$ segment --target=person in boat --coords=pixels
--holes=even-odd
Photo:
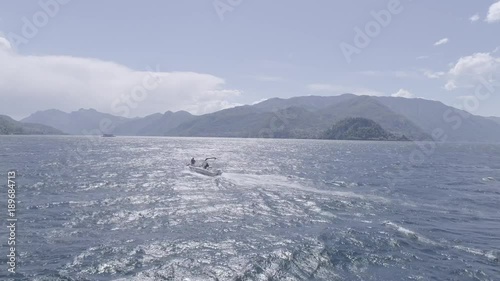
[[[191,165],[194,166],[195,165],[196,161],[193,156],[191,160]]]
[[[214,157],[208,157],[210,158],[206,158],[203,162],[201,166],[203,167],[201,168],[208,169],[210,167],[208,161],[208,160],[213,159],[217,159]]]

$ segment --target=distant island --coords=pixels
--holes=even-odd
[[[420,141],[433,140],[433,136],[451,142],[500,142],[500,118],[477,116],[436,101],[414,98],[362,96],[351,94],[344,94],[337,96],[303,96],[284,99],[280,98],[273,98],[254,104],[234,107],[203,115],[194,115],[185,111],[156,113],[143,117],[128,118],[98,111],[94,109],[80,109],[69,113],[54,109],[38,111],[18,122],[4,115],[0,126],[0,134],[50,134],[95,135],[111,134],[118,136],[149,136],[246,138],[333,139],[410,140]],[[346,120],[348,118],[362,118],[366,119]],[[107,124],[104,129],[101,124]]]
[[[104,137],[115,137],[115,135],[113,134],[105,133],[101,136]]]
[[[403,135],[398,137],[390,133],[385,130],[378,124],[372,120],[364,118],[356,117],[358,118],[347,118],[340,121],[335,124],[328,130],[326,132],[324,136],[325,139],[340,140],[364,140],[387,141],[410,141],[407,137]]]

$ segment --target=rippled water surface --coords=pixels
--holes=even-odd
[[[0,279],[32,280],[500,280],[500,145],[474,144],[441,144],[420,163],[411,164],[407,161],[417,148],[413,143],[354,142],[286,140],[157,138],[20,137],[0,137],[0,170],[5,178],[8,169],[18,169],[18,255],[20,259],[17,276],[7,276],[5,270],[0,271]],[[219,159],[213,164],[224,172],[220,177],[208,177],[191,172],[185,165],[192,156],[199,158],[214,156]],[[6,226],[0,232],[3,248],[0,260],[6,270]],[[6,214],[6,192],[4,187],[0,206]]]

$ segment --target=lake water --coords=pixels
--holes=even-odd
[[[17,254],[19,259],[16,275],[7,275],[6,185],[2,190],[1,209],[3,226],[0,232],[2,244],[0,279],[25,280],[437,280],[500,280],[500,144],[442,144],[426,155],[423,163],[412,163],[407,160],[417,148],[413,143],[385,142],[349,142],[339,141],[118,137],[114,138],[5,136],[0,138],[0,171],[6,182],[8,169],[16,169],[18,188]],[[212,156],[219,158],[212,164],[224,172],[220,177],[213,178],[190,172],[185,165],[191,157],[200,158]]]

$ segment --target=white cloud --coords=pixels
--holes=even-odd
[[[487,16],[485,20],[486,21],[490,23],[499,22],[500,20],[500,1],[498,1],[490,6],[489,9]]]
[[[500,59],[495,57],[488,53],[476,53],[470,56],[461,57],[458,61],[453,67],[449,73],[455,76],[464,75],[483,75],[498,70],[500,62]]]
[[[445,75],[447,73],[443,72],[435,72],[428,70],[424,70],[423,72],[424,76],[425,76],[430,79],[437,79]]]
[[[251,105],[255,105],[265,101],[269,100],[269,98],[264,98],[259,100],[258,100],[252,103],[251,104]]]
[[[150,72],[146,71],[137,71],[116,63],[94,59],[65,56],[30,56],[18,54],[8,48],[10,44],[4,38],[0,37],[0,62],[0,112],[13,116],[25,116],[37,110],[53,108],[70,111],[80,108],[94,108],[101,111],[124,116],[141,116],[157,112],[164,112],[168,110],[187,110],[196,114],[201,114],[236,105],[229,102],[230,98],[240,94],[238,90],[225,89],[225,80],[214,75],[191,72],[162,72],[159,66]]]
[[[417,61],[418,60],[428,59],[430,57],[427,55],[424,55],[416,57]]]
[[[348,93],[359,95],[378,96],[383,96],[384,93],[374,90],[361,87],[354,87],[338,85],[328,84],[311,84],[306,87],[311,91],[316,92],[320,92],[339,95],[343,94]]]
[[[12,48],[12,46],[8,40],[2,37],[0,37],[0,49],[5,51],[6,50],[11,50]]]
[[[449,81],[445,84],[444,88],[449,91],[456,89],[457,87],[455,83],[455,81],[451,80]]]
[[[472,16],[468,19],[472,22],[475,22],[479,20],[480,18],[479,14],[476,14]]]
[[[214,99],[212,100],[200,103],[192,104],[185,107],[184,106],[184,110],[191,112],[202,113],[209,113],[217,111],[228,108],[230,108],[243,105],[243,104],[238,103],[234,103],[221,99]]]
[[[490,53],[475,53],[473,55],[462,57],[451,68],[448,73],[448,81],[445,87],[448,90],[452,90],[457,88],[472,87],[481,81],[494,82],[500,73],[500,58],[492,56]]]
[[[391,95],[393,97],[399,97],[408,98],[412,98],[415,96],[407,90],[403,89],[400,89],[399,91]]]
[[[434,43],[434,46],[437,46],[446,44],[450,41],[449,40],[448,38],[444,38],[442,39],[441,39]]]

